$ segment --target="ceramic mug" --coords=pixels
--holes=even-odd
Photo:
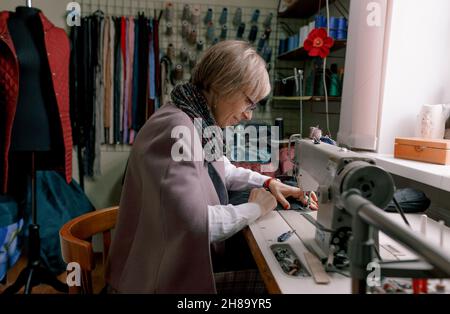
[[[446,106],[441,104],[431,105],[427,104],[422,106],[421,110],[418,116],[417,131],[417,136],[420,137],[430,139],[443,139],[445,131],[445,123],[447,119]]]

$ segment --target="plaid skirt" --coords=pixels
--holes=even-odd
[[[242,270],[222,272],[214,273],[216,288],[218,294],[228,294],[226,295],[235,294],[267,294],[264,283],[257,269],[250,269],[246,270]]]

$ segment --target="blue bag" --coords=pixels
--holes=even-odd
[[[20,256],[22,247],[20,239],[18,235],[21,231],[23,226],[23,219],[19,219],[18,205],[12,197],[5,195],[0,195],[0,282],[4,279],[9,268],[10,268],[16,263]]]

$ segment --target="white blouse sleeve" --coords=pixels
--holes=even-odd
[[[265,181],[271,177],[263,175],[257,172],[247,169],[241,167],[237,167],[232,164],[231,163],[228,158],[224,156],[225,177],[225,181],[227,190],[234,191],[239,191],[254,188],[262,187]]]
[[[261,212],[260,206],[255,203],[245,203],[240,205],[220,205],[208,206],[208,214],[210,242],[222,241],[227,239],[248,225],[254,222],[260,216]]]

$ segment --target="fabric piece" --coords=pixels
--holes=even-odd
[[[101,145],[104,138],[103,129],[103,106],[105,89],[104,88],[104,79],[103,70],[105,61],[103,52],[104,42],[105,22],[102,16],[98,19],[97,23],[98,41],[96,49],[97,60],[95,68],[95,99],[94,103],[95,109],[95,124],[94,151],[93,170],[92,172],[93,176],[97,176],[101,175],[101,166],[100,162],[101,158]]]

